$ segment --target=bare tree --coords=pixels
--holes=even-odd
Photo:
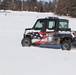
[[[76,0],[59,0],[58,3],[57,7],[56,8],[56,14],[64,15],[68,15],[67,14],[71,16],[76,17]]]

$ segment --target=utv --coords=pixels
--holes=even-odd
[[[50,17],[46,18],[38,19],[32,28],[25,29],[25,30],[22,41],[21,42],[21,43],[23,47],[25,46],[38,45],[36,46],[46,47],[57,48],[61,48],[63,50],[70,50],[72,45],[75,47],[76,45],[76,31],[71,31],[71,28],[69,28],[69,21],[66,19],[60,19],[57,17]]]

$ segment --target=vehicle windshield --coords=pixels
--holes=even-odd
[[[38,20],[34,26],[33,28],[39,30],[41,30],[42,29],[44,24],[44,20],[40,21],[42,20]]]
[[[64,28],[68,28],[68,21],[59,21],[59,29]]]

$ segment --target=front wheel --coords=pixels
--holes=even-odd
[[[31,39],[28,37],[24,38],[23,38],[21,42],[21,43],[23,47],[26,46],[31,46]]]
[[[70,50],[71,48],[71,43],[69,41],[65,41],[61,43],[63,44],[61,46],[62,50]]]

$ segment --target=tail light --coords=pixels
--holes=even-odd
[[[72,32],[73,35],[75,35],[75,32]]]

